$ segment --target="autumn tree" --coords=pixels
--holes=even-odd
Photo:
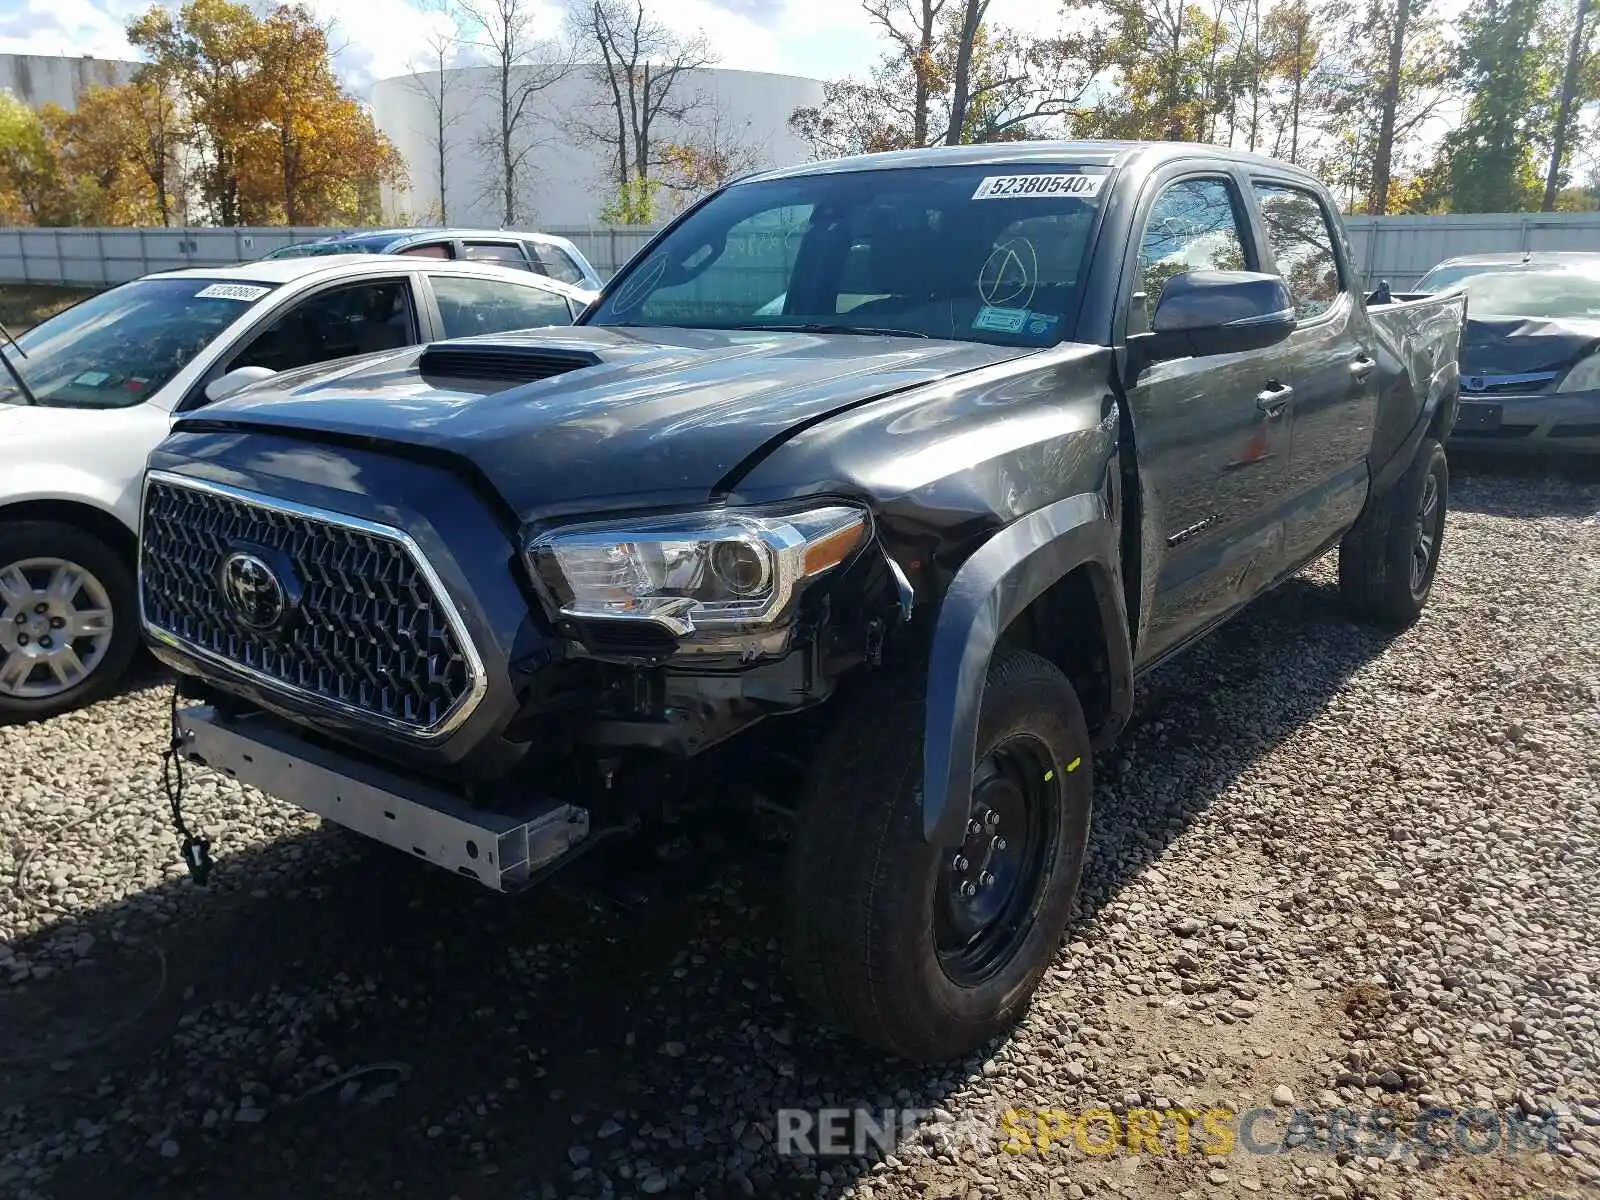
[[[1323,25],[1308,0],[1282,0],[1268,11],[1262,22],[1262,54],[1265,71],[1266,119],[1272,130],[1271,153],[1297,164],[1301,163],[1309,108],[1323,60]]]
[[[204,209],[218,224],[347,224],[377,218],[380,185],[401,180],[402,164],[392,145],[376,129],[367,111],[341,88],[333,72],[327,31],[303,5],[280,5],[260,15],[234,0],[192,0],[177,11],[156,6],[134,21],[127,30],[130,41],[144,53],[146,62],[134,83],[146,89],[140,106],[144,163],[150,176],[168,177],[174,149],[189,148],[196,159],[195,190]]]
[[[1571,12],[1565,59],[1550,138],[1550,154],[1541,206],[1542,211],[1554,211],[1563,180],[1572,129],[1578,108],[1586,101],[1600,98],[1600,50],[1596,49],[1596,29],[1600,22],[1595,15],[1593,0],[1576,0]]]
[[[1180,0],[1068,0],[1068,14],[1082,26],[1103,31],[1104,41],[1101,100],[1074,122],[1074,132],[1083,136],[1176,140],[1205,140],[1214,129],[1214,118],[1226,100],[1226,88],[1219,86],[1219,64],[1226,63],[1230,35],[1223,21],[1224,5],[1218,0],[1208,9]]]
[[[923,146],[1011,140],[1058,131],[1077,114],[1103,60],[1103,41],[1098,34],[1031,38],[987,23],[988,4],[971,0],[868,0],[863,9],[882,31],[888,49],[865,80],[847,79],[825,83],[820,105],[802,107],[790,116],[789,127],[808,141],[818,158]]]
[[[41,114],[56,150],[58,175],[75,224],[102,226],[168,224],[170,209],[166,178],[158,190],[144,160],[150,148],[146,142],[143,105],[150,98],[139,84],[87,88],[71,114],[51,106]]]
[[[678,209],[741,176],[762,168],[767,159],[767,148],[752,134],[749,118],[736,118],[719,108],[711,108],[708,115],[678,140],[668,141],[661,147],[659,176],[663,189],[672,196]]]
[[[1548,128],[1546,113],[1550,85],[1548,55],[1539,43],[1540,0],[1476,0],[1463,19],[1458,71],[1468,101],[1464,119],[1445,139],[1443,151],[1453,212],[1518,211],[1530,206],[1540,187],[1536,159]]]
[[[566,78],[573,68],[570,54],[543,24],[544,8],[534,0],[460,0],[459,10],[468,27],[464,41],[489,59],[489,121],[476,140],[496,163],[488,185],[497,198],[505,227],[513,226],[532,214],[528,199],[538,118],[538,98]]]
[[[715,60],[703,35],[680,36],[649,13],[642,0],[584,0],[569,10],[569,28],[581,55],[589,60],[584,75],[604,100],[568,115],[569,128],[580,141],[603,147],[610,159],[617,194],[629,216],[644,224],[654,219],[651,179],[666,162],[663,149],[668,143],[679,146],[678,167],[682,167],[684,142],[670,143],[660,136],[665,128],[681,135],[685,123],[708,107],[707,99],[692,86],[690,73],[707,67]]]
[[[39,114],[7,91],[0,90],[0,216],[6,224],[34,225],[62,223],[64,207],[55,149],[51,143],[46,122]]]

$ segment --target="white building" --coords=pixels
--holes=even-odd
[[[609,148],[588,143],[571,128],[575,121],[598,127],[616,119],[605,94],[581,68],[531,99],[532,114],[516,145],[528,148],[525,182],[519,190],[519,225],[552,228],[592,224],[615,192]],[[794,109],[821,102],[822,83],[804,77],[710,68],[686,72],[676,83],[671,103],[695,101],[681,126],[662,117],[651,134],[657,148],[673,141],[693,141],[715,124],[718,142],[749,148],[751,168],[789,165],[806,159],[809,147],[787,127]],[[443,72],[446,119],[445,215],[451,225],[498,227],[504,215],[498,173],[498,73],[487,67],[460,67]],[[388,199],[391,208],[415,221],[437,220],[440,200],[436,106],[441,73],[426,72],[377,81],[370,96],[374,120],[405,158],[410,187]]]
[[[99,59],[86,55],[76,58],[60,56],[0,54],[0,90],[8,91],[32,108],[52,103],[68,111],[73,111],[81,94],[90,86],[103,86],[127,82],[139,64],[125,60]]]

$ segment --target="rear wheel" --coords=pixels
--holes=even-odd
[[[1442,549],[1448,503],[1449,477],[1445,451],[1438,441],[1429,437],[1420,446],[1415,460],[1388,493],[1372,502],[1341,543],[1339,561],[1340,588],[1347,605],[1357,614],[1394,628],[1404,628],[1416,620],[1430,596]]]
[[[835,1025],[867,1042],[915,1060],[934,1061],[962,1057],[1001,1033],[1020,1016],[1060,942],[1083,865],[1092,798],[1091,743],[1081,707],[1069,682],[1051,663],[1029,652],[1002,652],[989,669],[980,717],[977,762],[964,837],[958,846],[931,846],[923,840],[921,803],[922,707],[920,687],[887,681],[841,715],[805,789],[791,852],[787,923],[788,968],[799,992]]]
[[[122,676],[137,649],[133,574],[117,551],[98,538],[72,526],[54,522],[21,522],[0,532],[0,716],[27,719],[44,718],[102,697]]]

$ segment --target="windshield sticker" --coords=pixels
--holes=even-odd
[[[979,311],[972,324],[973,329],[1009,333],[1021,333],[1026,326],[1031,314],[1025,309],[986,306]]]
[[[110,378],[109,373],[90,371],[81,373],[72,379],[72,384],[80,386],[95,388],[103,386]]]
[[[667,260],[664,254],[657,254],[653,259],[643,265],[626,281],[613,298],[612,305],[614,311],[625,312],[637,307],[654,289],[664,275],[667,267]]]
[[[1005,240],[997,244],[981,268],[977,282],[977,289],[984,305],[997,308],[1026,309],[1031,305],[1037,286],[1038,270],[1037,254],[1033,245],[1028,239],[1019,237]]]
[[[253,302],[268,294],[271,289],[263,286],[232,283],[214,283],[203,288],[194,295],[198,299],[210,298]]]
[[[985,177],[972,195],[973,200],[1012,198],[1072,197],[1091,198],[1097,196],[1105,179],[1105,175],[1093,174],[1024,174]]]
[[[1030,336],[1043,337],[1051,335],[1059,321],[1059,317],[1052,315],[1031,315],[1027,325],[1027,332]]]

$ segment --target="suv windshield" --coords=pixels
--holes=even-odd
[[[1050,165],[913,168],[812,175],[735,185],[680,222],[651,253],[617,280],[587,324],[774,330],[812,327],[834,332],[892,333],[1023,346],[1044,346],[1059,340],[1075,305],[1105,174],[1102,168]]]
[[[63,407],[112,408],[139,404],[189,363],[196,355],[272,290],[272,285],[221,280],[183,278],[138,280],[96,295],[39,324],[17,339],[26,357],[7,344],[0,347],[40,404]],[[8,373],[0,373],[0,402],[27,402]]]

